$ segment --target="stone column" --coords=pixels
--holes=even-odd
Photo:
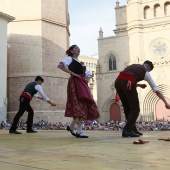
[[[0,90],[0,124],[2,121],[6,122],[7,103],[7,26],[8,22],[9,22],[15,19],[15,18],[4,13],[0,12],[0,45],[0,83],[1,81]]]

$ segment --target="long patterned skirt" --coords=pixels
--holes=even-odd
[[[81,78],[75,76],[71,76],[69,79],[67,89],[67,101],[66,106],[65,117],[80,117],[84,119],[85,120],[95,120],[100,117],[97,106],[94,100],[89,87],[88,86],[86,79],[85,81],[85,76],[81,76]]]

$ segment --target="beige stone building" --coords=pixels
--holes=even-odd
[[[98,55],[96,54],[94,55],[90,56],[92,57],[84,56],[79,56],[79,60],[85,63],[86,67],[87,70],[91,70],[90,71],[93,76],[93,77],[94,78],[90,79],[89,86],[93,95],[95,101],[97,101],[97,92],[96,77],[96,68],[98,57]]]
[[[4,13],[0,12],[0,83],[1,81],[0,90],[0,124],[2,121],[6,121],[7,107],[7,46],[8,48],[7,41],[7,29],[8,23],[15,19],[15,18],[11,16]]]
[[[120,6],[119,1],[117,0],[115,8],[116,20],[116,28],[114,31],[115,35],[108,37],[104,37],[102,29],[99,32],[98,44],[99,58],[96,71],[98,98],[97,102],[101,116],[99,122],[107,121],[111,119],[116,120],[123,120],[124,118],[123,110],[120,102],[116,103],[115,100],[115,93],[114,82],[119,72],[132,63],[138,63],[142,64],[145,60],[149,60],[153,61],[155,67],[151,74],[160,90],[166,97],[169,102],[170,102],[170,54],[170,0],[127,0],[127,5]],[[149,86],[145,89],[138,89],[138,93],[140,101],[140,107],[141,109],[139,118],[145,120],[162,119],[166,120],[170,118],[170,110],[165,109],[164,105],[152,91]]]
[[[42,119],[50,122],[67,121],[67,120],[64,116],[65,105],[66,101],[66,91],[68,75],[57,69],[56,64],[62,59],[65,54],[66,49],[69,47],[69,35],[70,37],[69,27],[68,0],[0,0],[0,11],[7,13],[17,18],[9,24],[8,31],[8,44],[10,44],[8,51],[8,119],[11,121],[18,110],[19,104],[18,100],[19,96],[26,84],[34,80],[37,75],[43,76],[45,81],[42,86],[45,93],[50,99],[57,103],[57,107],[52,107],[48,104],[42,101],[35,99],[31,102],[35,112],[34,121],[38,121]]]

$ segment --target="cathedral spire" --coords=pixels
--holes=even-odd
[[[103,38],[103,32],[101,27],[100,26],[99,34],[99,38]]]
[[[117,0],[116,3],[116,7],[119,7],[119,0]]]

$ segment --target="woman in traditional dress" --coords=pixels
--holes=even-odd
[[[67,100],[65,113],[65,117],[72,117],[73,119],[72,123],[68,126],[67,125],[67,130],[71,132],[72,135],[78,138],[88,138],[88,136],[83,133],[82,128],[83,124],[83,120],[95,120],[100,117],[97,107],[96,103],[95,103],[93,98],[89,87],[88,86],[88,82],[92,76],[90,75],[90,71],[86,70],[84,63],[79,61],[78,58],[80,51],[79,47],[77,45],[73,45],[65,52],[68,56],[63,60],[59,62],[58,67],[59,68],[65,72],[70,74],[71,75],[68,82],[67,93]],[[78,124],[76,134],[74,131],[74,127],[77,122]]]

